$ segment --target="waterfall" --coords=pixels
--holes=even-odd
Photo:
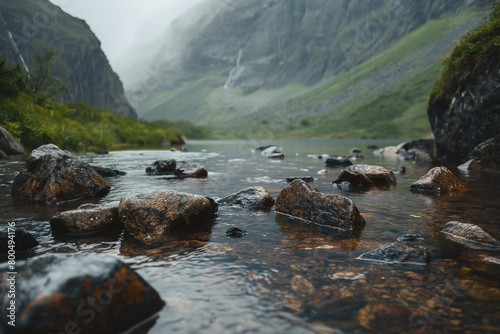
[[[243,52],[243,49],[240,49],[236,60],[236,66],[232,68],[224,85],[224,89],[230,88],[229,87],[232,81],[233,77],[235,73],[240,67],[240,63]]]
[[[4,18],[2,13],[0,11],[0,16],[6,29],[9,36],[9,38],[13,47],[21,62],[26,71],[29,72],[28,66],[27,65],[18,47],[13,38],[13,36],[11,32],[7,29],[7,24]]]

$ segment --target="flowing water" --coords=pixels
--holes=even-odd
[[[192,141],[185,146],[190,152],[172,152],[168,150],[146,150],[114,151],[105,156],[88,153],[80,155],[87,162],[126,171],[128,175],[108,179],[113,190],[99,202],[117,202],[122,197],[158,190],[174,190],[213,197],[222,197],[250,186],[262,185],[275,197],[286,184],[285,177],[314,176],[313,186],[324,192],[341,194],[353,199],[367,223],[359,238],[340,239],[302,225],[291,224],[276,217],[275,212],[257,212],[235,207],[220,207],[217,219],[210,232],[191,239],[153,248],[142,246],[122,232],[99,237],[71,238],[52,233],[48,220],[58,212],[74,208],[82,203],[71,203],[56,207],[46,207],[16,202],[10,196],[13,174],[25,166],[23,161],[10,160],[0,162],[0,225],[12,221],[33,234],[41,244],[31,256],[45,253],[62,246],[70,247],[77,253],[100,253],[117,257],[131,266],[158,291],[167,304],[144,331],[150,333],[399,333],[405,331],[417,333],[500,333],[500,254],[493,252],[474,250],[445,239],[440,231],[446,222],[453,220],[479,225],[496,238],[500,238],[499,178],[495,175],[471,175],[455,172],[470,190],[462,195],[428,195],[409,192],[409,186],[433,166],[417,166],[410,162],[384,159],[373,155],[365,146],[374,143],[380,147],[398,143],[389,141],[359,141],[277,141],[287,157],[283,160],[270,160],[251,150],[268,143],[251,141]],[[341,169],[330,168],[327,175],[316,174],[325,167],[323,160],[308,156],[312,154],[345,154],[353,147],[362,148],[365,158],[361,163],[393,167],[406,165],[407,173],[398,177],[397,187],[364,191],[341,191],[331,185]],[[431,251],[431,262],[426,266],[377,263],[358,260],[360,254],[397,239],[407,233],[420,234],[425,240],[416,242]],[[145,168],[155,161],[165,159],[186,160],[203,164],[210,173],[206,179],[173,180],[145,174]],[[240,227],[248,232],[243,238],[230,238],[224,233],[231,227]]]

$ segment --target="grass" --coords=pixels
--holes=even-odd
[[[53,143],[64,149],[75,151],[118,148],[122,146],[155,146],[176,139],[181,133],[175,128],[147,122],[128,117],[118,116],[106,110],[93,108],[83,104],[67,104],[52,101],[44,107],[35,103],[32,97],[22,92],[15,97],[11,98],[0,98],[0,125],[19,139],[21,143],[27,150],[31,150],[44,144]]]

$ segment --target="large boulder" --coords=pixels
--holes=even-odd
[[[14,300],[15,304],[15,333],[118,333],[126,330],[158,312],[165,304],[155,290],[134,271],[121,261],[113,257],[98,255],[59,255],[46,255],[17,264],[17,276],[15,276],[15,299],[8,299],[10,276],[6,267],[1,270],[1,294],[2,304],[6,309]],[[0,328],[10,329],[14,328],[7,323],[14,319],[9,317],[10,311],[0,319]]]
[[[119,227],[121,226],[118,214],[118,207],[106,207],[102,205],[84,205],[75,210],[67,211],[55,216],[50,219],[50,224],[53,230],[64,233],[71,234],[102,233]]]
[[[218,204],[231,205],[235,205],[242,206],[247,208],[256,209],[263,209],[270,208],[275,204],[275,200],[269,192],[265,188],[258,186],[253,186],[245,189],[218,200]]]
[[[377,186],[388,186],[395,185],[397,182],[394,172],[385,167],[365,165],[354,165],[348,167],[343,170],[333,184],[342,184],[342,182],[349,182],[352,186],[357,187],[366,188],[374,185]]]
[[[459,192],[464,191],[467,189],[455,175],[445,167],[434,167],[425,175],[411,185],[410,188],[413,191],[420,191],[438,193],[455,192]]]
[[[316,223],[325,226],[352,231],[364,227],[365,222],[353,201],[348,198],[334,194],[324,194],[309,184],[301,180],[295,180],[284,188],[279,194],[276,200],[276,212]]]
[[[2,127],[0,127],[0,151],[2,151],[7,155],[17,155],[24,154],[24,149],[20,143],[6,130]]]
[[[371,251],[361,254],[357,259],[363,260],[388,263],[404,263],[424,265],[430,261],[430,253],[425,247],[411,244],[406,242],[401,242],[399,241],[383,245]]]
[[[214,216],[217,211],[217,205],[212,199],[202,196],[172,191],[155,191],[145,194],[141,194],[134,197],[123,197],[120,202],[119,207],[119,217],[124,226],[125,230],[137,240],[146,244],[156,244],[183,233],[202,231],[207,228],[211,228]]]
[[[17,199],[21,199],[44,204],[52,204],[57,202],[71,200],[81,198],[87,198],[105,195],[109,192],[110,186],[94,169],[77,157],[68,154],[53,144],[49,144],[40,147],[32,151],[26,162],[26,169],[23,170],[15,177],[12,190],[13,197]]]
[[[451,221],[447,223],[442,231],[448,238],[454,241],[467,246],[468,247],[475,249],[496,250],[500,250],[500,242],[491,236],[481,228],[479,226],[472,224],[463,223],[456,221]]]
[[[192,163],[187,161],[165,160],[160,160],[154,162],[152,166],[146,168],[146,172],[150,175],[162,175],[173,176],[177,178],[186,178],[190,177],[197,178],[208,177],[208,171],[202,166],[196,163]]]

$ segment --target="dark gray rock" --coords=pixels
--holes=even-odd
[[[286,181],[290,183],[298,179],[302,180],[306,182],[314,182],[314,178],[311,176],[307,176],[305,177],[288,177],[287,176]]]
[[[6,130],[2,127],[0,127],[0,151],[2,151],[7,155],[17,155],[24,154],[24,149],[18,140],[17,140]]]
[[[491,236],[480,227],[476,225],[472,224],[463,223],[456,221],[451,221],[447,223],[442,231],[448,238],[458,243],[465,245],[470,248],[476,249],[493,250],[500,250],[500,242]]]
[[[153,315],[161,309],[165,303],[154,289],[141,277],[127,265],[114,257],[93,254],[87,255],[76,255],[50,254],[17,263],[16,290],[15,304],[16,308],[16,333],[67,333],[68,328],[74,333],[116,333],[124,331]],[[8,293],[9,289],[9,279],[7,267],[3,267],[0,272],[2,284],[0,288],[2,305],[9,305]],[[13,328],[6,323],[11,320],[4,315],[0,320],[0,328]]]
[[[218,204],[229,205],[237,205],[253,209],[263,209],[270,208],[274,205],[275,201],[271,194],[264,188],[259,186],[253,186],[245,189],[218,200]]]
[[[373,186],[388,186],[395,185],[397,181],[395,174],[387,168],[378,166],[362,165],[353,165],[344,169],[333,183],[336,184],[341,184],[344,182],[349,182],[353,187],[362,188],[367,188]]]
[[[430,261],[430,252],[424,247],[410,244],[406,242],[401,242],[399,241],[383,245],[374,250],[361,254],[357,259],[363,260],[390,263],[404,263],[424,265]]]
[[[164,160],[154,162],[152,166],[146,168],[146,172],[150,175],[159,175],[172,176],[176,178],[202,178],[208,176],[208,171],[202,166],[196,163],[191,163],[187,161]]]
[[[232,238],[240,238],[244,237],[247,233],[246,230],[237,227],[234,227],[230,228],[224,233],[228,236]]]
[[[32,151],[26,162],[26,169],[23,170],[15,177],[12,190],[12,194],[14,198],[45,204],[52,204],[57,202],[83,198],[88,198],[100,196],[107,194],[110,190],[110,186],[94,169],[77,157],[70,155],[53,144],[49,144],[40,147]]]
[[[124,172],[117,170],[105,167],[94,165],[90,165],[98,174],[104,177],[113,177],[122,176],[126,175],[126,172]]]
[[[101,205],[94,205],[89,207],[89,205],[83,205],[76,210],[66,211],[50,219],[50,225],[54,231],[70,234],[87,234],[104,233],[110,230],[118,228],[122,226],[119,220],[118,211],[118,207],[108,207]]]
[[[329,167],[337,167],[348,166],[352,165],[352,164],[351,160],[342,158],[330,158],[326,160],[325,164]]]
[[[39,244],[33,236],[29,233],[21,229],[17,228],[12,228],[15,230],[14,234],[10,234],[10,238],[8,231],[0,232],[0,259],[3,259],[7,257],[9,249],[9,240],[12,240],[15,247],[16,254],[24,251],[29,250],[35,247]]]

